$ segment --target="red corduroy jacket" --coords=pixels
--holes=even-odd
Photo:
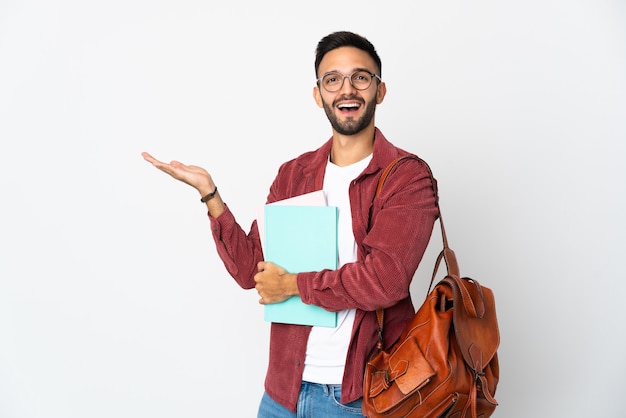
[[[438,213],[436,198],[429,171],[423,163],[415,159],[404,160],[389,176],[379,196],[374,199],[377,183],[381,173],[393,159],[409,153],[391,144],[376,128],[373,155],[369,165],[351,184],[349,190],[354,235],[358,248],[358,260],[335,270],[299,273],[297,279],[300,296],[305,303],[314,304],[331,311],[353,308],[357,309],[343,377],[341,403],[349,403],[362,397],[364,366],[377,341],[376,309],[385,308],[384,341],[391,345],[414,314],[414,308],[409,291],[410,283],[428,244]],[[302,378],[307,341],[311,326],[271,323],[269,361],[264,388],[269,396],[289,409],[295,411]],[[254,288],[258,262],[264,260],[256,220],[247,234],[238,224],[227,207],[218,218],[210,217],[212,232],[218,252],[227,270],[243,289]],[[267,203],[322,189],[325,170],[332,144],[332,138],[317,150],[306,153],[282,165],[270,189]]]

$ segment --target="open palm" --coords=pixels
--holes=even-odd
[[[206,170],[201,167],[193,165],[186,165],[178,161],[172,161],[168,164],[158,160],[148,153],[143,151],[142,155],[144,159],[160,170],[168,174],[172,177],[193,187],[202,193],[206,190],[214,190],[214,185],[211,176]]]

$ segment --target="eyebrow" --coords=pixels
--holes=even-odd
[[[363,71],[367,72],[371,74],[376,74],[376,72],[369,69],[368,68],[356,67],[357,68],[353,68],[351,72],[347,73],[350,74],[351,74],[358,71]],[[328,71],[322,74],[321,77],[328,74],[333,73],[343,74],[340,71],[336,70],[330,70],[332,71]],[[344,74],[344,75],[348,75],[346,74]]]

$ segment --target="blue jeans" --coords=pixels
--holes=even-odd
[[[297,412],[294,413],[272,399],[264,392],[258,412],[258,418],[347,418],[363,417],[361,406],[362,401],[360,399],[345,405],[340,403],[341,389],[341,385],[329,385],[306,382],[303,381],[297,405]]]

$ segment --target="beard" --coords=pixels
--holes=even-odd
[[[363,102],[363,100],[353,97],[343,98],[340,100],[346,100],[355,99],[361,101],[365,108],[365,112],[360,118],[356,119],[353,117],[349,117],[344,121],[340,121],[334,111],[335,106],[330,106],[322,100],[324,109],[327,117],[335,131],[343,135],[353,135],[358,133],[367,127],[371,122],[374,116],[376,108],[376,104],[374,101],[367,103]]]

